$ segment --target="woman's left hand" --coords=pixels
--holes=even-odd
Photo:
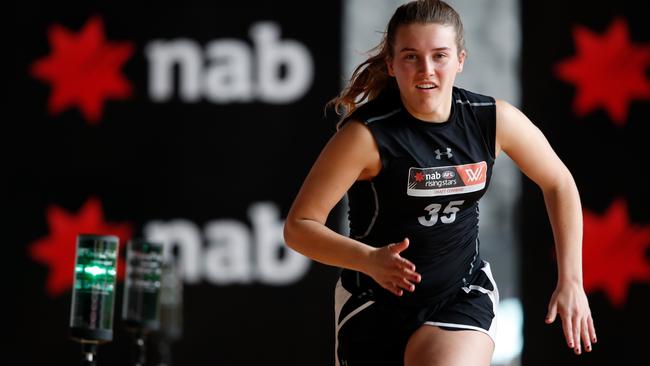
[[[569,347],[574,349],[575,354],[581,354],[581,339],[585,350],[590,353],[592,349],[592,343],[596,343],[596,333],[587,297],[581,284],[577,283],[561,283],[559,282],[551,298],[548,308],[548,312],[545,320],[548,325],[554,322],[557,314],[561,317],[564,334]]]

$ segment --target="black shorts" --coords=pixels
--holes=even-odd
[[[482,268],[469,284],[447,299],[430,306],[404,308],[375,301],[371,292],[351,293],[343,287],[340,280],[336,285],[335,300],[336,342],[336,364],[341,366],[384,365],[403,365],[404,351],[409,338],[418,328],[424,325],[436,326],[448,330],[474,330],[485,333],[494,341],[496,336],[496,311],[498,303],[498,290],[493,278],[488,261],[483,261]]]

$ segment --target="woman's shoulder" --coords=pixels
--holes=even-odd
[[[495,98],[491,96],[475,92],[469,90],[454,86],[452,91],[454,102],[460,104],[467,104],[473,106],[484,106],[495,105]]]
[[[367,125],[374,124],[388,119],[398,113],[402,107],[399,96],[392,93],[383,92],[375,98],[364,103],[358,107],[347,117],[345,122],[355,120]]]

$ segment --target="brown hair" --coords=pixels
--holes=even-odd
[[[393,57],[393,49],[397,30],[399,26],[417,23],[422,24],[428,24],[433,23],[452,26],[455,30],[458,53],[465,50],[464,31],[460,16],[453,8],[443,1],[439,0],[415,0],[398,7],[388,23],[386,31],[379,45],[371,49],[368,53],[372,55],[355,69],[349,82],[341,93],[327,103],[328,107],[332,106],[337,114],[342,117],[336,128],[340,127],[342,121],[348,116],[362,103],[376,98],[383,90],[392,88],[397,91],[396,81],[389,76],[386,64],[386,60]]]

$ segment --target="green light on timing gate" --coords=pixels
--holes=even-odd
[[[76,272],[79,273],[85,273],[89,274],[93,276],[105,275],[107,274],[111,276],[115,276],[116,275],[116,271],[112,268],[108,269],[95,265],[91,266],[86,266],[88,267],[81,266],[77,266],[76,268]]]
[[[114,307],[119,241],[118,237],[108,235],[78,234],[77,239],[76,257],[74,269],[74,280],[71,307],[70,322],[70,333],[72,338],[85,342],[92,341],[104,342],[112,340],[113,311]]]

